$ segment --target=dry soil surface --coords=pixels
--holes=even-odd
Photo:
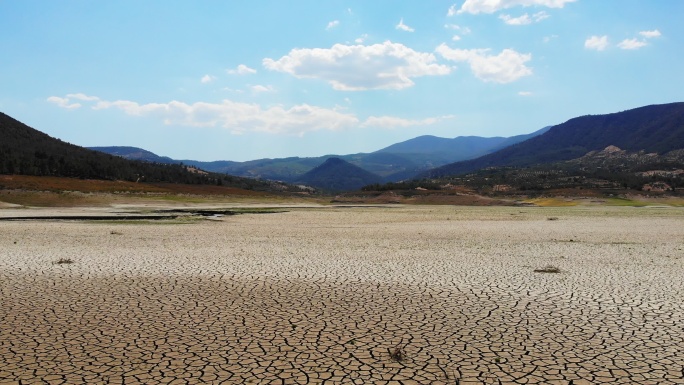
[[[400,207],[298,208],[275,214],[248,214],[215,218],[148,222],[30,221],[0,221],[0,384],[135,383],[316,384],[684,384],[684,210],[675,208],[532,208]],[[0,216],[13,216],[22,210],[2,209]],[[560,273],[534,272],[548,267],[558,268]]]

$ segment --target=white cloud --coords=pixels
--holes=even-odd
[[[461,37],[459,35],[455,35],[453,36],[452,37],[452,41],[457,41],[461,40]]]
[[[299,78],[312,78],[326,80],[335,90],[352,91],[375,89],[403,89],[414,85],[412,78],[431,75],[445,75],[450,73],[451,67],[437,64],[434,54],[417,52],[401,44],[387,41],[383,43],[368,46],[360,45],[347,45],[337,44],[329,49],[318,48],[312,49],[293,49],[286,55],[277,60],[267,58],[263,60],[264,67],[270,70],[288,73]]]
[[[641,48],[647,45],[648,43],[635,38],[633,39],[626,39],[619,43],[618,47],[624,50],[633,50]]]
[[[445,119],[449,119],[455,117],[451,115],[446,115],[448,116],[425,118],[426,119],[416,120],[406,119],[397,117],[387,116],[369,116],[361,125],[361,127],[368,127],[388,129],[411,127],[412,126],[425,126],[437,123]]]
[[[81,107],[81,103],[74,103],[70,104],[70,100],[67,96],[67,98],[58,97],[56,96],[52,96],[47,98],[47,101],[54,104],[58,105],[60,107],[68,109],[75,109]]]
[[[115,109],[131,116],[143,116],[157,118],[167,125],[175,125],[195,127],[221,127],[229,130],[234,134],[242,134],[250,132],[290,135],[303,135],[308,132],[327,130],[336,131],[354,128],[398,128],[433,124],[454,116],[445,116],[415,120],[406,119],[390,116],[370,116],[362,122],[355,114],[345,112],[343,107],[327,108],[303,104],[295,105],[288,108],[281,105],[264,108],[257,104],[236,102],[229,100],[224,100],[219,103],[197,102],[190,104],[179,101],[172,101],[165,103],[152,103],[142,104],[127,100],[108,101],[95,97],[90,97],[89,102],[93,110]],[[47,100],[64,108],[73,108],[68,97],[51,96]],[[346,103],[351,103],[349,99],[345,98]]]
[[[518,92],[518,95],[521,96],[531,96],[532,94],[532,92],[526,91],[522,91]]]
[[[456,15],[458,11],[457,6],[457,4],[454,4],[450,6],[448,10],[447,15],[449,17]]]
[[[606,49],[608,45],[608,36],[604,35],[605,36],[592,36],[585,41],[584,46],[586,49],[590,49],[600,51],[602,51]]]
[[[516,18],[506,14],[499,15],[499,19],[503,20],[507,25],[527,25],[532,23],[532,20],[527,13],[523,15]]]
[[[541,21],[549,17],[547,13],[543,11],[535,13],[531,16],[526,13],[521,16],[515,18],[509,15],[505,14],[499,16],[499,19],[503,20],[507,25],[527,25],[532,23]]]
[[[532,69],[524,64],[532,59],[532,54],[523,54],[511,49],[505,49],[497,55],[488,55],[489,49],[479,49],[465,50],[449,48],[446,44],[442,44],[435,50],[444,58],[451,61],[464,62],[468,62],[472,71],[476,77],[486,82],[507,83],[512,82],[526,76],[532,75]]]
[[[340,130],[359,126],[359,120],[355,115],[342,112],[336,109],[331,109],[303,104],[293,106],[289,108],[278,106],[263,108],[257,104],[244,103],[225,100],[219,103],[198,102],[190,104],[178,101],[173,101],[166,103],[151,103],[143,104],[126,100],[109,101],[98,99],[93,99],[92,110],[118,109],[130,116],[147,116],[159,118],[165,124],[198,127],[223,127],[236,134],[241,134],[247,132],[263,132],[277,134],[301,135],[307,132],[322,130]],[[64,108],[76,108],[72,105],[68,105],[70,99],[52,96],[47,100]]]
[[[255,74],[257,71],[243,64],[241,64],[235,69],[231,69],[227,71],[229,74],[246,75],[251,74]]]
[[[547,12],[543,11],[541,11],[532,15],[533,18],[535,22],[538,22],[546,19],[550,17],[550,16]]]
[[[99,98],[95,96],[91,96],[81,93],[76,93],[74,94],[68,94],[67,93],[66,98],[71,99],[75,99],[83,101],[95,101],[99,100]]]
[[[454,30],[460,31],[463,35],[472,33],[471,32],[470,28],[466,27],[464,27],[454,24],[445,24],[444,27],[445,29]]]
[[[416,30],[404,24],[403,19],[403,17],[395,27],[396,29],[401,30],[408,32],[413,32]]]
[[[656,29],[657,30],[649,31],[643,31],[639,32],[640,35],[648,39],[649,38],[653,38],[660,37],[661,35],[660,31]]]
[[[340,22],[339,20],[334,20],[329,22],[326,27],[326,30],[329,30],[338,26],[339,26]]]
[[[368,34],[364,34],[362,35],[356,39],[355,38],[355,43],[360,44],[364,43],[367,38],[368,38]]]
[[[266,86],[262,85],[252,85],[254,86],[250,86],[251,91],[255,93],[272,92],[276,90],[270,85]]]
[[[216,79],[215,77],[207,74],[203,76],[200,81],[202,82],[200,83],[206,84],[211,82]]]
[[[490,14],[505,9],[512,8],[518,6],[526,7],[535,6],[539,6],[551,8],[563,8],[566,3],[571,3],[578,0],[466,0],[457,12],[458,13],[465,13],[463,12],[474,14],[485,13]]]

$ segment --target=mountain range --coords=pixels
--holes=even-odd
[[[28,126],[5,114],[0,113],[0,174],[10,174],[40,176],[53,176],[86,179],[115,180],[137,182],[190,184],[208,184],[235,187],[244,189],[268,191],[273,188],[273,183],[223,174],[205,172],[197,169],[177,164],[162,164],[136,160],[131,160],[78,146],[59,140]]]
[[[423,136],[390,146],[372,153],[304,158],[263,159],[246,162],[176,160],[133,147],[102,147],[87,149],[53,138],[0,113],[0,174],[44,175],[117,180],[186,183],[207,183],[239,185],[248,188],[270,189],[269,182],[255,179],[277,180],[317,187],[330,191],[355,190],[367,185],[379,186],[387,181],[427,178],[435,180],[436,187],[446,178],[464,183],[470,179],[465,174],[473,175],[472,180],[483,185],[506,184],[513,178],[521,189],[531,185],[545,187],[550,179],[554,180],[552,185],[566,188],[578,183],[588,186],[605,185],[638,187],[647,176],[677,187],[681,186],[684,144],[684,102],[647,106],[610,114],[581,116],[527,135],[505,138],[459,137],[451,139]]]
[[[507,137],[492,137],[462,136],[454,138],[443,138],[426,135],[395,144],[371,153],[362,153],[346,155],[329,155],[318,157],[304,158],[296,157],[273,159],[260,159],[243,162],[228,161],[224,160],[205,162],[193,160],[179,160],[157,155],[149,151],[135,147],[114,146],[108,147],[89,147],[91,149],[133,160],[141,160],[151,162],[190,165],[204,170],[244,177],[283,181],[293,183],[302,181],[306,173],[323,164],[330,158],[338,158],[380,177],[380,180],[387,182],[409,179],[424,171],[453,162],[469,159],[488,154],[546,132],[551,127],[546,127],[529,134]]]
[[[659,105],[652,105],[615,113],[600,115],[589,115],[571,119],[564,123],[552,127],[545,133],[478,158],[448,164],[422,173],[417,177],[432,178],[462,174],[486,168],[503,166],[514,167],[521,167],[569,160],[581,157],[591,151],[599,151],[611,145],[632,152],[642,151],[662,154],[666,152],[684,148],[684,102]]]

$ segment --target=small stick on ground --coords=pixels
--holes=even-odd
[[[560,269],[557,267],[549,265],[546,266],[542,268],[536,269],[535,268],[534,272],[541,273],[560,273]]]

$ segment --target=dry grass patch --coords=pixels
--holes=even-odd
[[[401,362],[405,360],[406,358],[406,354],[404,348],[406,346],[398,345],[396,347],[392,349],[388,349],[390,356],[391,360],[397,362]]]
[[[538,206],[545,207],[566,207],[577,206],[578,202],[574,200],[567,199],[561,198],[536,198],[523,201],[526,203],[530,203]]]

